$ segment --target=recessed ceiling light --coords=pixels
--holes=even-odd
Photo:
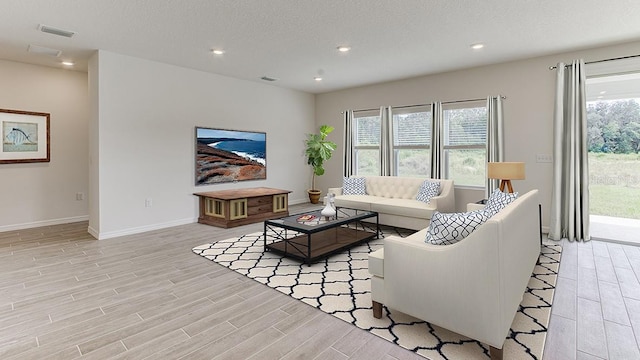
[[[65,37],[69,38],[73,37],[76,33],[74,31],[70,31],[41,24],[38,27],[40,31],[51,34]]]
[[[351,47],[347,46],[339,46],[338,45],[337,50],[341,52],[346,52],[350,51]]]
[[[482,49],[484,46],[484,44],[480,43],[475,43],[477,44],[472,44],[470,47],[475,50]]]
[[[322,81],[323,79],[323,78],[319,76],[315,76],[314,79],[316,81]]]
[[[36,45],[29,44],[27,51],[33,53],[42,55],[46,55],[54,57],[59,57],[62,53],[60,50]]]
[[[212,49],[213,54],[218,55],[222,55],[226,52],[222,49]]]
[[[64,61],[63,60],[62,65],[69,66],[73,66],[74,64],[74,62],[68,61]]]
[[[600,94],[604,94],[607,92],[605,91],[600,91]]]

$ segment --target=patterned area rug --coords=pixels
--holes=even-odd
[[[262,232],[193,247],[193,252],[306,303],[429,359],[485,359],[489,357],[488,348],[484,344],[384,307],[383,319],[375,319],[372,315],[368,266],[368,253],[383,246],[383,240],[372,240],[313,264],[309,267],[299,261],[286,258],[274,253],[263,251]],[[504,347],[504,359],[541,359],[545,340],[562,247],[555,245],[544,245],[538,261]],[[395,228],[383,227],[383,236],[391,235],[408,236],[413,231]]]

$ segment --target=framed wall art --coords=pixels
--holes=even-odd
[[[195,185],[206,185],[229,182],[234,182],[250,180],[266,180],[266,133],[262,132],[196,127],[195,132],[196,137],[195,166]]]
[[[0,109],[0,134],[2,137],[2,143],[0,147],[0,164],[40,162],[50,162],[50,114],[34,112],[14,110]]]

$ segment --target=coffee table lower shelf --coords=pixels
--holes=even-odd
[[[292,238],[280,240],[265,244],[265,249],[279,253],[285,256],[297,259],[303,261],[309,265],[313,262],[329,255],[351,247],[358,243],[372,239],[377,237],[377,234],[360,229],[356,229],[344,227],[337,227],[318,232],[296,236]]]

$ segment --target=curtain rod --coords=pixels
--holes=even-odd
[[[617,60],[620,60],[633,58],[640,57],[640,54],[635,54],[637,55],[632,55],[620,57],[613,58],[607,59],[597,60],[593,61],[585,62],[585,64],[591,64],[605,62]],[[551,66],[550,65],[549,70],[553,70],[557,69],[557,66]],[[569,65],[564,65],[567,66]]]
[[[457,100],[453,101],[441,102],[443,104],[450,104],[466,102],[481,101],[486,100],[486,98],[481,98],[479,99],[475,99]],[[390,107],[395,108],[397,109],[415,107],[431,105],[431,103],[426,103],[428,104],[407,105],[401,106],[392,106]],[[359,112],[370,111],[379,110],[379,108],[374,108],[370,109],[365,109],[353,110],[353,112]],[[499,96],[503,99],[505,99],[508,97],[504,96]]]

